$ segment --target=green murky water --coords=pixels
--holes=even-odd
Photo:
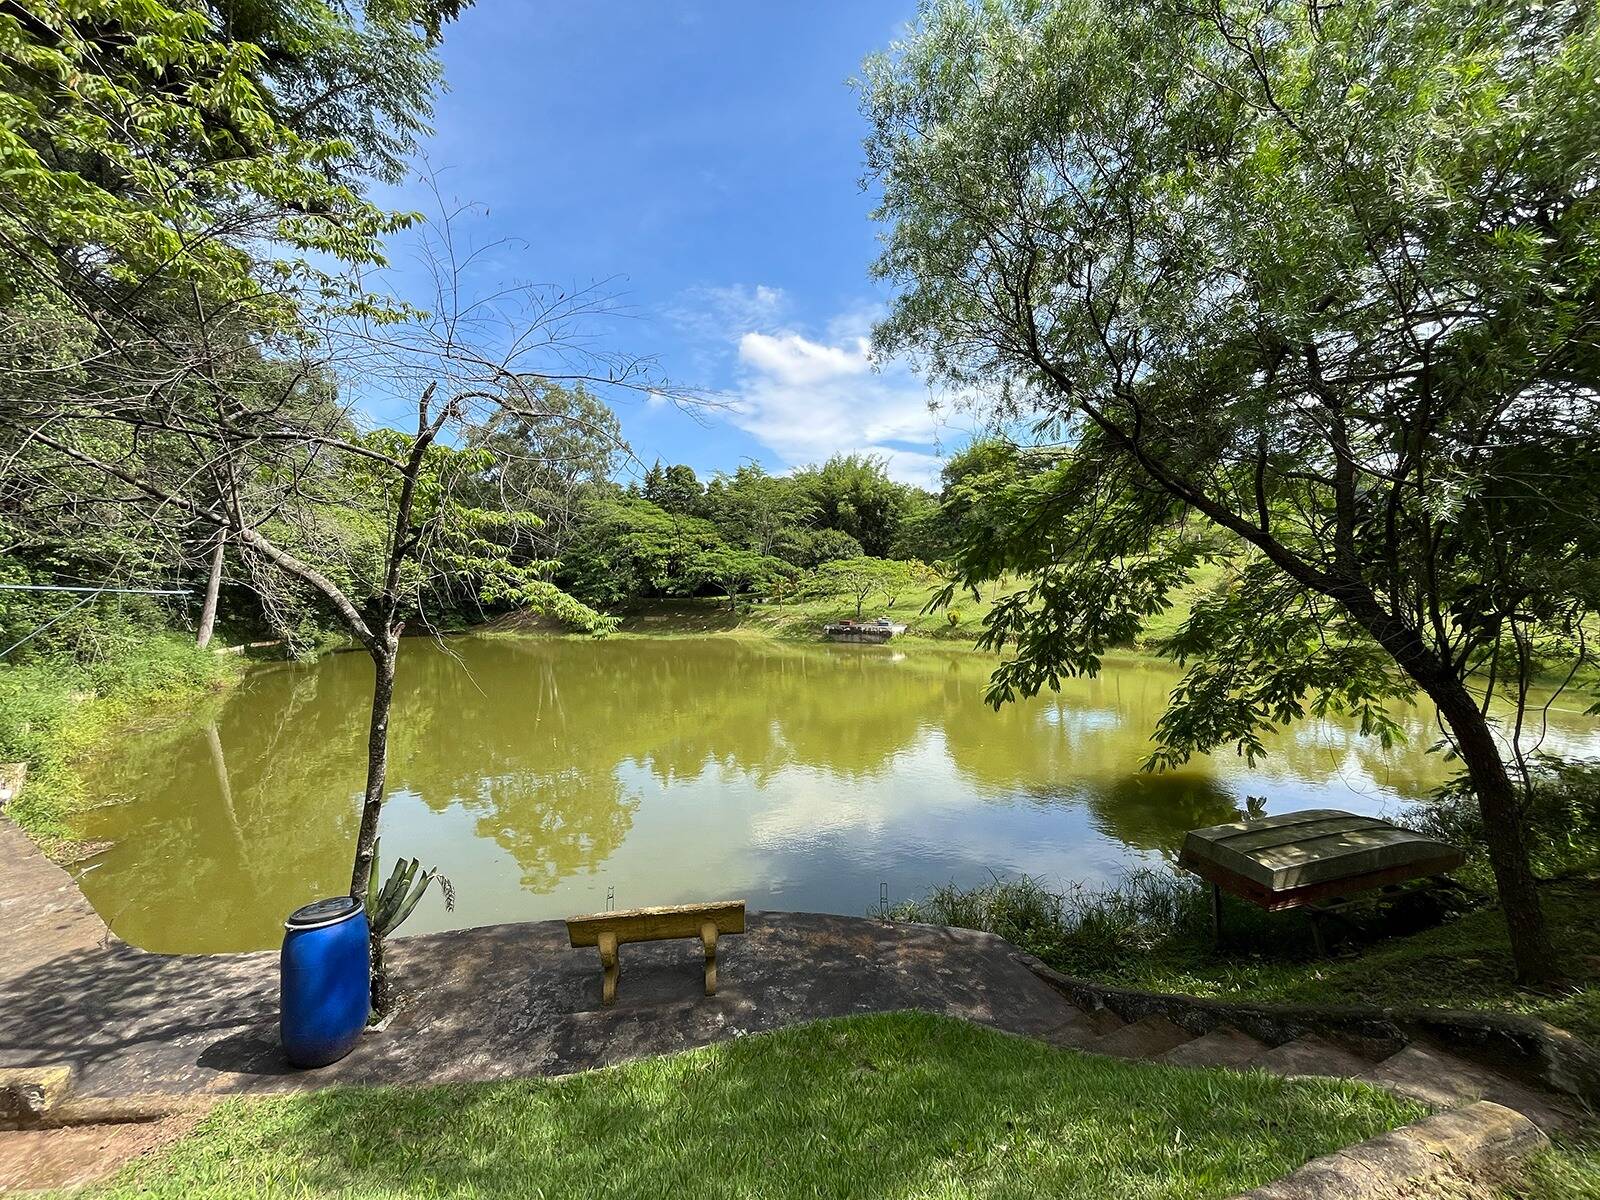
[[[1057,694],[992,712],[981,701],[990,659],[923,647],[797,646],[720,639],[584,641],[464,638],[446,644],[410,641],[402,654],[393,727],[395,746],[382,848],[440,865],[458,887],[454,913],[430,894],[406,932],[560,916],[603,908],[612,889],[617,907],[743,896],[755,907],[864,913],[887,883],[892,898],[919,895],[932,885],[1024,871],[1059,881],[1103,879],[1174,852],[1185,829],[1235,818],[1248,795],[1267,796],[1269,812],[1323,804],[1366,812],[1393,811],[1440,780],[1431,711],[1408,712],[1409,744],[1387,753],[1338,722],[1308,722],[1271,741],[1271,756],[1252,770],[1231,754],[1155,777],[1137,770],[1176,672],[1164,664],[1128,659]],[[345,890],[362,778],[370,662],[346,653],[313,665],[260,667],[235,691],[193,720],[131,735],[90,768],[90,789],[104,802],[81,819],[81,836],[109,845],[85,864],[80,884],[115,932],[135,944],[160,951],[223,951],[276,945],[285,913],[310,899]],[[1596,750],[1593,719],[1555,711],[1551,745]]]

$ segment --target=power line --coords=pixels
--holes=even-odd
[[[57,624],[73,612],[83,607],[102,594],[185,595],[189,594],[189,589],[151,589],[99,587],[83,587],[56,585],[30,585],[0,584],[0,590],[83,594],[81,598],[51,619],[35,628],[22,638],[0,651],[1,660],[39,634]]]
[[[56,585],[28,585],[0,584],[0,591],[30,591],[105,594],[186,595],[190,594],[190,589],[118,588],[106,586],[93,587],[85,586],[80,587]]]

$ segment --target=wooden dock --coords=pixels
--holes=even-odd
[[[906,626],[885,621],[869,622],[844,621],[825,624],[822,632],[826,639],[832,641],[881,644],[906,631]]]

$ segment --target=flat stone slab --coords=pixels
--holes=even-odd
[[[1558,1097],[1537,1091],[1437,1048],[1414,1042],[1357,1078],[1438,1108],[1455,1108],[1475,1100],[1489,1100],[1522,1113],[1546,1132],[1564,1132],[1578,1127],[1581,1117]]]
[[[1438,1114],[1310,1162],[1284,1178],[1238,1196],[1233,1200],[1414,1200],[1484,1194],[1471,1185],[1497,1183],[1513,1177],[1518,1166],[1532,1154],[1548,1146],[1548,1140],[1524,1115],[1482,1100],[1464,1108]]]
[[[1164,1017],[1153,1015],[1123,1025],[1103,1036],[1089,1048],[1098,1053],[1127,1058],[1155,1058],[1176,1047],[1194,1040],[1194,1035]]]
[[[0,979],[41,967],[65,954],[102,949],[115,940],[68,872],[50,861],[14,823],[0,816],[0,860],[6,867],[0,874],[0,926],[5,935],[0,951]]]
[[[206,956],[164,955],[144,952],[113,937],[66,871],[50,862],[14,824],[0,816],[0,929],[0,1068],[61,1068],[72,1071],[71,1099],[182,1096],[302,1089],[339,1084],[425,1083],[564,1074],[824,1017],[912,1009],[947,1014],[1033,1037],[1084,1015],[1028,967],[1019,952],[999,937],[972,931],[819,914],[750,913],[746,932],[719,942],[719,994],[703,995],[703,951],[698,939],[628,945],[622,952],[618,1002],[603,1009],[598,954],[571,946],[560,921],[509,924],[401,938],[391,941],[390,960],[402,1004],[384,1031],[368,1033],[350,1057],[311,1073],[286,1066],[278,1042],[278,962],[276,952]]]
[[[1372,1068],[1373,1062],[1346,1046],[1317,1034],[1307,1034],[1266,1051],[1253,1059],[1250,1065],[1269,1073],[1287,1077],[1304,1076],[1348,1077],[1359,1076]]]
[[[943,1013],[1032,1037],[1061,1026],[1077,1010],[1023,964],[1013,947],[993,935],[926,925],[889,925],[863,918],[797,913],[751,913],[747,932],[719,943],[720,987],[714,998],[703,995],[703,952],[697,940],[629,945],[623,952],[617,1004],[601,1008],[601,970],[595,951],[570,949],[562,922],[510,924],[397,939],[389,952],[403,1004],[385,1031],[368,1034],[349,1058],[314,1072],[295,1071],[282,1061],[277,1032],[277,954],[174,956],[146,953],[121,943],[75,948],[0,981],[0,1067],[61,1063],[76,1070],[75,1095],[108,1096],[276,1091],[341,1084],[427,1083],[569,1073],[824,1017],[912,1009]]]
[[[1269,1049],[1266,1044],[1244,1032],[1228,1026],[1222,1026],[1192,1040],[1178,1045],[1160,1055],[1159,1061],[1174,1065],[1192,1067],[1225,1067],[1241,1070]]]

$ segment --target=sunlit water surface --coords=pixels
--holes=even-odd
[[[982,698],[992,659],[922,647],[796,646],[726,639],[601,641],[460,638],[445,644],[409,640],[399,668],[382,850],[439,865],[456,884],[455,911],[430,893],[406,932],[555,917],[604,908],[611,889],[617,908],[744,896],[752,907],[863,914],[885,886],[892,900],[918,896],[934,885],[1025,872],[1059,883],[1108,880],[1132,865],[1169,861],[1187,829],[1238,818],[1249,795],[1265,797],[1269,813],[1316,805],[1393,814],[1437,784],[1448,767],[1425,749],[1438,738],[1431,709],[1404,710],[1408,741],[1387,752],[1342,721],[1306,721],[1269,740],[1270,755],[1252,768],[1227,751],[1164,775],[1140,772],[1152,728],[1178,675],[1170,665],[1138,659],[1111,660],[1097,679],[1067,681],[1062,692],[991,711]],[[81,886],[119,936],[159,951],[224,951],[276,945],[285,913],[310,899],[346,890],[362,782],[371,663],[361,654],[340,654],[311,665],[257,667],[240,687],[186,721],[132,733],[89,768],[90,791],[101,803],[81,818],[79,835],[106,847],[82,864]],[[1600,754],[1594,720],[1556,705],[1548,747]]]

